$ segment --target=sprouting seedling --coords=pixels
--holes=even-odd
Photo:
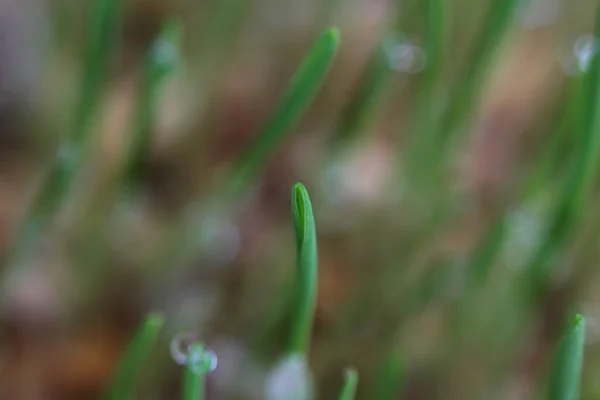
[[[126,182],[131,183],[138,177],[147,160],[148,154],[150,149],[151,133],[157,108],[157,104],[164,82],[176,69],[180,60],[179,51],[179,45],[182,27],[180,21],[173,19],[169,19],[164,22],[162,29],[146,55],[142,81],[138,94],[138,101],[133,123],[132,135],[126,156],[123,174]]]
[[[135,387],[147,358],[152,349],[155,345],[164,322],[163,315],[153,313],[148,316],[143,324],[139,329],[129,346],[125,354],[116,370],[108,391],[103,398],[106,400],[126,400],[134,397]]]
[[[335,28],[330,28],[320,36],[306,56],[292,79],[283,97],[264,127],[234,165],[229,179],[224,189],[227,196],[236,196],[273,153],[286,134],[291,130],[317,94],[331,66],[339,46],[339,31]]]
[[[578,400],[580,388],[582,367],[584,354],[585,334],[585,321],[584,317],[580,315],[576,315],[573,321],[569,326],[559,345],[552,378],[549,396],[549,400]]]
[[[310,198],[303,184],[297,183],[292,189],[292,214],[296,240],[297,252],[296,293],[290,341],[288,351],[292,353],[307,354],[313,323],[316,304],[318,271],[317,247],[315,223]]]
[[[71,126],[66,139],[60,146],[39,192],[16,233],[15,244],[8,259],[8,264],[12,267],[18,266],[35,245],[40,235],[44,231],[59,207],[62,199],[66,196],[77,173],[80,169],[90,130],[88,125],[99,104],[108,75],[109,66],[115,52],[122,5],[122,0],[95,0],[92,9],[90,28],[87,38],[81,87],[75,107]]]
[[[338,398],[338,400],[354,400],[356,394],[356,390],[358,385],[359,376],[357,370],[353,368],[349,368],[344,371],[344,383],[342,389]]]
[[[184,380],[184,384],[182,392],[182,400],[203,400],[205,395],[205,376],[216,368],[217,364],[217,359],[215,355],[212,351],[208,350],[200,343],[194,343],[189,347],[188,352]]]

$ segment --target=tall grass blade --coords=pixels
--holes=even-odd
[[[8,264],[12,267],[18,266],[26,255],[31,253],[40,234],[46,229],[67,193],[82,163],[87,139],[89,135],[89,121],[93,116],[99,103],[108,75],[109,66],[116,49],[118,28],[120,23],[122,0],[95,0],[92,9],[90,28],[87,39],[81,88],[75,109],[69,135],[66,140],[59,148],[50,168],[49,172],[36,198],[17,231],[14,245],[8,258]]]
[[[342,119],[336,135],[334,139],[334,144],[333,148],[349,144],[359,138],[369,125],[376,115],[381,105],[382,96],[385,92],[392,70],[390,67],[384,38],[384,42],[379,45],[366,68],[360,82],[353,95],[350,101],[342,112]]]
[[[593,56],[590,70],[585,78],[583,90],[580,92],[583,97],[579,104],[585,106],[581,115],[582,119],[578,136],[576,152],[573,158],[573,163],[563,190],[560,196],[548,230],[541,245],[535,255],[530,266],[532,282],[532,297],[536,296],[539,290],[543,290],[544,285],[552,266],[553,257],[566,246],[568,239],[576,224],[581,218],[584,213],[586,205],[598,176],[598,167],[600,158],[600,57],[597,53]],[[597,8],[595,35],[600,37],[600,3]]]
[[[182,27],[179,21],[170,19],[164,23],[160,33],[147,53],[145,59],[145,64],[140,88],[138,93],[137,108],[135,113],[132,131],[132,136],[128,147],[123,174],[126,182],[132,183],[138,179],[143,168],[147,163],[147,159],[150,148],[151,136],[159,98],[161,93],[161,89],[165,81],[175,70],[179,61],[178,47],[180,40]]]
[[[264,127],[234,165],[231,176],[227,183],[226,194],[232,196],[239,193],[267,160],[285,136],[292,128],[317,94],[332,64],[339,45],[339,31],[335,28],[331,28],[321,35],[303,61],[293,78],[280,102]]]
[[[524,2],[520,0],[494,0],[483,24],[482,31],[478,34],[479,40],[475,45],[466,61],[466,67],[459,78],[451,97],[451,101],[440,123],[438,135],[442,148],[449,142],[453,133],[464,121],[468,114],[474,110],[474,105],[490,65],[494,58],[507,32],[511,26],[520,7],[524,7]]]
[[[405,383],[405,367],[403,362],[396,354],[390,353],[385,359],[376,381],[375,393],[373,398],[376,400],[387,400],[400,399],[399,395]]]
[[[162,315],[158,314],[150,314],[138,331],[130,344],[115,373],[108,391],[103,398],[106,400],[128,400],[134,398],[135,390],[135,386],[138,381],[147,358],[155,345],[164,322]]]
[[[580,315],[576,315],[573,322],[569,326],[566,333],[559,345],[557,356],[551,381],[549,400],[578,400],[580,391],[581,375],[584,354],[585,334],[585,319]]]

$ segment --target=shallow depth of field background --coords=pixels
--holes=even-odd
[[[310,358],[321,399],[335,398],[345,365],[355,365],[360,373],[359,398],[370,400],[384,361],[392,354],[402,359],[406,369],[399,399],[530,399],[543,392],[563,320],[574,311],[589,318],[582,399],[600,397],[600,310],[598,255],[600,213],[590,208],[566,249],[556,260],[549,292],[531,309],[522,308],[515,293],[524,260],[536,246],[544,228],[543,206],[522,205],[514,194],[569,101],[568,90],[579,68],[573,50],[578,38],[592,33],[595,1],[535,0],[523,11],[494,62],[464,131],[461,149],[445,175],[445,191],[411,193],[402,180],[403,150],[409,140],[418,91],[419,71],[427,56],[421,53],[423,23],[418,0],[129,0],[117,56],[99,115],[94,120],[93,150],[55,221],[24,267],[6,276],[0,288],[0,399],[97,399],[129,338],[149,311],[161,311],[167,319],[159,347],[145,368],[139,399],[177,399],[181,369],[169,356],[169,341],[180,332],[195,332],[217,355],[220,365],[208,378],[208,399],[261,399],[266,375],[281,355],[286,327],[286,295],[294,275],[295,254],[289,195],[294,182],[303,182],[311,195],[317,226],[320,265],[318,305]],[[79,75],[90,1],[75,0],[0,0],[0,254],[6,255],[13,232],[34,197],[70,115]],[[309,45],[330,25],[341,30],[341,49],[321,93],[251,187],[224,213],[205,212],[197,221],[203,244],[191,262],[152,262],[153,250],[162,244],[181,220],[185,205],[208,197],[229,165],[265,120]],[[183,19],[182,63],[164,88],[153,131],[151,160],[136,198],[104,204],[130,123],[143,57],[164,16]],[[391,75],[353,152],[336,149],[338,126],[369,59],[399,14],[404,36],[389,37]],[[475,39],[490,0],[448,0],[445,71],[429,118],[439,118]],[[510,234],[483,289],[471,298],[457,330],[450,315],[464,292],[467,259],[496,216],[504,211],[511,214]],[[221,1],[239,9],[215,25],[215,12]],[[437,218],[429,213],[440,201],[451,205],[450,216]],[[557,189],[551,178],[536,201],[551,201]],[[102,239],[101,252],[93,244]],[[562,176],[559,164],[553,174]]]

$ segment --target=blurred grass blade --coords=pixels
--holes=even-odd
[[[376,379],[375,395],[373,398],[376,400],[392,400],[401,398],[400,393],[404,385],[405,379],[405,367],[401,359],[393,352],[387,355],[381,367],[381,369]]]
[[[451,101],[439,127],[438,139],[442,148],[448,143],[455,129],[459,128],[469,113],[473,112],[476,100],[490,65],[515,17],[519,8],[524,7],[526,2],[519,0],[494,0],[483,24],[482,31],[477,35],[480,39],[472,50],[466,61],[466,66],[456,85],[451,97]]]
[[[182,27],[180,21],[171,19],[165,21],[160,33],[147,53],[146,57],[141,86],[138,93],[137,108],[134,118],[131,140],[125,160],[123,175],[126,182],[132,183],[139,178],[142,169],[147,163],[147,159],[150,148],[151,134],[157,109],[157,105],[164,82],[175,70],[179,61],[179,45]]]
[[[8,264],[12,267],[18,266],[26,255],[31,253],[39,236],[50,222],[68,191],[73,180],[80,169],[84,154],[89,129],[88,124],[95,112],[108,76],[108,69],[116,48],[118,28],[120,23],[122,0],[97,0],[93,3],[90,26],[87,39],[82,81],[78,101],[75,107],[70,134],[58,150],[54,160],[38,194],[17,231],[15,241],[8,258]]]
[[[354,400],[356,395],[356,391],[358,383],[359,378],[358,373],[355,368],[348,368],[344,373],[344,384],[340,393],[338,400]]]
[[[107,79],[109,70],[117,45],[123,5],[123,0],[95,0],[93,3],[91,19],[87,40],[81,89],[78,102],[76,106],[71,135],[72,140],[76,143],[83,141],[87,135],[89,122],[98,104]]]
[[[257,172],[275,150],[283,138],[294,126],[302,114],[308,107],[318,92],[331,66],[339,45],[339,31],[335,28],[331,28],[321,35],[303,61],[289,85],[285,94],[263,129],[245,151],[233,167],[232,175],[227,183],[226,194],[232,196],[239,192]]]
[[[214,69],[222,64],[223,58],[231,54],[231,48],[239,34],[244,18],[251,3],[245,0],[213,0],[208,12],[204,16],[204,21],[200,30],[197,32],[196,43],[192,52],[193,58],[206,70],[208,65],[208,76],[210,77]]]
[[[108,392],[104,397],[105,400],[127,400],[134,398],[135,386],[139,379],[142,370],[148,356],[155,345],[159,334],[164,322],[162,315],[158,314],[150,314],[138,331],[129,346],[116,371]]]
[[[307,354],[313,323],[317,292],[318,266],[316,231],[312,208],[309,196],[304,186],[298,182],[292,189],[292,211],[297,249],[297,270],[295,287],[296,293],[289,349],[289,353]]]
[[[205,395],[205,377],[204,373],[200,373],[191,365],[187,365],[185,368],[183,384],[182,400],[203,400]],[[199,344],[193,344],[189,351],[190,355],[196,354],[197,355],[202,355],[205,351],[203,346]]]
[[[578,400],[580,391],[581,375],[584,355],[585,335],[585,319],[580,315],[576,315],[569,327],[559,346],[550,388],[549,400]]]
[[[428,162],[429,157],[422,157],[429,150],[433,125],[437,117],[436,96],[436,90],[443,72],[445,51],[445,21],[446,17],[443,0],[427,0],[422,2],[426,12],[426,28],[424,49],[427,59],[424,69],[421,75],[416,105],[415,120],[407,154],[409,173],[418,173],[421,169],[421,163]],[[419,175],[414,179],[419,182]]]
[[[559,195],[558,202],[548,230],[540,247],[532,261],[530,269],[531,296],[535,297],[544,286],[552,265],[551,261],[556,254],[566,246],[567,241],[575,226],[585,212],[586,205],[598,176],[598,167],[600,159],[600,55],[596,52],[593,57],[590,70],[584,80],[584,88],[580,92],[584,99],[579,103],[585,106],[580,116],[581,120],[572,167],[563,190]],[[600,4],[597,5],[595,37],[600,37]]]
[[[352,98],[343,111],[340,126],[334,139],[333,148],[356,141],[369,125],[381,108],[382,96],[385,92],[389,79],[392,75],[384,39],[372,57],[365,70]]]

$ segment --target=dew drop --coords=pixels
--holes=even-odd
[[[159,38],[152,47],[152,56],[157,64],[165,73],[172,68],[177,62],[178,58],[178,51],[174,43],[170,41],[163,38]]]
[[[204,348],[202,345],[194,345],[191,346],[187,360],[187,364],[191,371],[198,375],[205,375],[215,370],[217,366],[218,362],[216,354],[212,350]]]
[[[171,341],[170,346],[170,351],[173,358],[176,363],[180,365],[187,365],[191,347],[198,343],[198,335],[194,333],[180,333],[175,336]]]
[[[186,365],[195,373],[199,375],[205,375],[215,370],[218,363],[217,357],[215,352],[203,346],[198,340],[198,335],[190,332],[177,334],[172,340],[170,346],[171,355],[177,364],[182,365]]]
[[[599,41],[592,35],[587,34],[579,37],[575,42],[572,49],[572,53],[563,61],[563,67],[566,73],[571,76],[575,76],[586,72],[589,68],[593,57],[597,54],[600,49]]]
[[[426,55],[423,49],[409,40],[392,36],[391,36],[386,38],[383,46],[387,55],[389,65],[394,70],[411,74],[416,74],[422,71],[426,65]]]

